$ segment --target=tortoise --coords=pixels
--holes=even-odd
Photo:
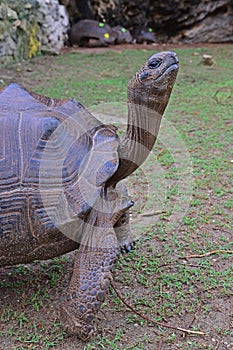
[[[133,38],[129,30],[128,30],[124,27],[120,25],[119,25],[112,27],[113,31],[117,34],[117,37],[115,43],[118,44],[128,44],[133,43]]]
[[[178,58],[174,52],[160,52],[152,55],[128,83],[128,118],[126,135],[120,140],[115,126],[103,124],[97,119],[80,103],[74,100],[62,100],[49,98],[35,93],[14,83],[3,89],[0,94],[0,260],[0,267],[29,263],[35,260],[46,260],[76,250],[73,272],[67,292],[63,298],[61,309],[61,321],[68,330],[86,341],[95,331],[95,317],[105,298],[121,251],[129,252],[134,246],[134,240],[129,227],[129,209],[133,203],[127,192],[124,179],[136,170],[144,161],[150,152],[156,140],[162,116],[167,105],[178,71]]]
[[[155,34],[152,28],[144,26],[140,27],[138,27],[133,31],[133,35],[136,41],[136,43],[156,43],[157,41]]]
[[[91,39],[96,40],[96,45],[107,46],[115,43],[117,37],[117,33],[106,23],[95,21],[97,20],[83,19],[85,20],[80,20],[72,25],[70,30],[68,31],[69,41],[71,45],[88,46]]]

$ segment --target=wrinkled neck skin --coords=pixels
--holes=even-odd
[[[150,152],[156,140],[158,134],[161,121],[163,113],[167,104],[168,99],[166,90],[166,96],[158,90],[155,94],[152,95],[148,92],[142,89],[138,90],[128,88],[128,116],[126,136],[123,140],[122,145],[122,156],[127,156],[129,160],[138,160],[134,155],[138,150],[137,146],[135,150],[127,149],[126,145],[128,146],[132,140],[138,143],[138,146],[141,145],[145,146]],[[140,163],[138,166],[142,164]]]
[[[145,161],[153,147],[158,134],[163,113],[165,109],[172,89],[167,89],[154,91],[152,94],[143,87],[136,89],[132,89],[129,83],[128,92],[128,117],[126,134],[121,143],[119,151],[120,161],[119,167],[116,174],[115,174],[112,182],[116,183],[130,175],[133,172]]]

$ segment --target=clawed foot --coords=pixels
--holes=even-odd
[[[134,239],[133,241],[125,242],[124,243],[124,244],[120,246],[120,249],[122,254],[131,252],[135,247],[136,246],[136,242]]]
[[[118,221],[114,227],[114,231],[115,231],[120,249],[122,254],[130,252],[134,249],[136,244],[135,237],[133,237],[130,227],[129,220],[129,211],[126,211],[121,217]]]

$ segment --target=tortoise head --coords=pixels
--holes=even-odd
[[[160,52],[151,56],[133,77],[128,84],[128,117],[126,134],[120,145],[119,152],[120,161],[119,166],[116,172],[108,182],[108,185],[115,184],[135,171],[145,160],[152,149],[157,137],[163,113],[168,103],[171,92],[175,82],[178,71],[178,58],[174,52]]]
[[[129,101],[138,105],[142,105],[155,111],[162,114],[166,107],[178,72],[178,59],[175,52],[160,52],[151,56],[147,61],[135,75],[130,81],[128,87],[128,93]]]

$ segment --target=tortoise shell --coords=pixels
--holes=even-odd
[[[83,218],[96,201],[105,182],[114,174],[118,166],[118,149],[119,141],[114,127],[104,125],[85,109],[83,105],[74,100],[60,100],[47,98],[26,90],[17,84],[11,84],[0,93],[0,138],[1,142],[0,153],[0,229],[1,249],[5,252],[3,264],[15,264],[23,261],[20,257],[20,240],[26,262],[41,258],[46,259],[74,249],[75,242],[66,243],[58,250],[56,242],[72,239],[78,241],[74,235],[74,227],[78,225],[78,218]],[[54,251],[53,255],[48,247],[50,243]]]

